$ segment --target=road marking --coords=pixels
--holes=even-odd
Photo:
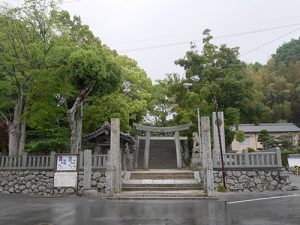
[[[235,204],[247,202],[259,201],[266,200],[277,199],[284,198],[295,197],[299,197],[300,195],[300,194],[294,194],[292,195],[277,196],[271,197],[259,198],[253,199],[243,200],[237,201],[227,202],[227,204]]]

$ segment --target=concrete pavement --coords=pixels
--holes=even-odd
[[[288,196],[272,199],[272,195],[260,196],[266,199],[254,199],[254,194],[251,202],[236,202],[243,199],[243,197],[237,198],[239,195],[223,197],[219,200],[112,200],[102,199],[100,198],[92,199],[81,197],[71,197],[49,198],[36,197],[21,195],[0,195],[0,224],[11,225],[35,225],[40,224],[71,225],[91,225],[95,224],[108,225],[136,225],[140,224],[145,225],[159,225],[176,224],[193,225],[197,224],[212,225],[271,225],[298,225],[300,220],[300,195]]]

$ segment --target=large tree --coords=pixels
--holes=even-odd
[[[109,122],[112,116],[119,117],[121,121],[121,130],[129,132],[133,123],[134,122],[138,123],[142,121],[150,107],[151,97],[151,92],[152,84],[150,79],[142,69],[138,66],[136,61],[125,56],[118,55],[116,52],[106,48],[106,54],[110,56],[113,61],[120,67],[121,73],[121,86],[119,90],[107,96],[96,96],[89,99],[86,112],[84,119],[84,132],[87,133],[91,132],[98,128],[103,122]]]
[[[211,43],[213,38],[210,34],[208,29],[203,32],[203,47],[201,51],[198,50],[196,45],[192,45],[190,50],[186,52],[186,55],[182,58],[176,61],[176,63],[184,68],[186,73],[186,78],[184,82],[193,83],[193,87],[188,91],[197,94],[199,98],[205,101],[208,107],[210,113],[215,110],[224,111],[227,126],[237,124],[241,121],[250,122],[259,122],[263,117],[266,109],[260,102],[256,100],[254,93],[253,82],[247,75],[246,64],[239,60],[238,56],[239,56],[238,48],[230,48],[225,45],[218,46]]]
[[[25,1],[25,5],[20,8],[13,8],[13,9],[2,7],[0,14],[0,74],[1,78],[0,80],[1,102],[0,115],[7,125],[9,136],[9,154],[14,155],[22,153],[25,145],[26,117],[24,113],[28,104],[27,94],[37,78],[40,74],[39,72],[45,68],[46,59],[53,47],[53,39],[54,31],[51,19],[51,14],[55,7],[51,2],[49,8],[49,2],[43,1]]]
[[[88,97],[93,91],[95,95],[102,96],[108,93],[117,88],[120,83],[120,74],[121,72],[118,66],[111,60],[104,55],[100,47],[92,50],[78,50],[71,54],[69,59],[70,75],[71,81],[75,88],[78,92],[72,105],[70,109],[67,110],[68,117],[71,130],[71,153],[78,153],[81,146],[82,127],[83,117],[83,110],[84,104]],[[67,99],[64,99],[66,107],[68,107]]]
[[[55,130],[69,122],[71,137],[71,152],[77,152],[80,147],[82,124],[82,115],[84,103],[89,95],[93,94],[101,96],[119,87],[121,70],[106,53],[99,39],[94,36],[87,26],[82,24],[79,17],[71,17],[67,12],[57,9],[55,1],[40,0],[36,1],[28,1],[20,8],[6,9],[1,12],[0,45],[0,57],[1,63],[0,68],[2,100],[0,107],[2,119],[6,122],[9,129],[9,152],[13,155],[22,153],[24,148],[26,123],[32,129],[43,129],[50,128]]]

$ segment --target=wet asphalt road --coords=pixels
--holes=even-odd
[[[19,195],[0,195],[0,225],[36,225],[40,224],[71,225],[91,225],[95,224],[108,225],[139,225],[167,225],[175,224],[194,225],[198,224],[211,225],[235,224],[248,225],[300,225],[300,196],[286,197],[275,199],[261,200],[249,202],[236,202],[232,203],[229,196],[225,199],[230,202],[226,204],[224,200],[128,200],[119,200],[91,199],[80,197],[71,197],[49,198],[35,197]]]

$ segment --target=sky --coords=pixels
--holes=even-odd
[[[89,25],[94,34],[100,38],[102,42],[111,48],[117,50],[119,54],[124,54],[136,60],[139,66],[144,69],[152,80],[163,79],[167,73],[178,73],[184,77],[184,69],[174,64],[175,60],[184,57],[185,53],[189,48],[191,41],[195,41],[201,51],[202,35],[204,29],[209,28],[214,37],[213,44],[226,44],[231,47],[240,47],[240,59],[248,63],[258,62],[265,64],[280,45],[300,36],[300,0],[294,0],[168,0],[64,0],[60,7],[68,11],[73,15],[79,15],[84,23]],[[8,0],[12,2],[17,2],[22,0]]]

